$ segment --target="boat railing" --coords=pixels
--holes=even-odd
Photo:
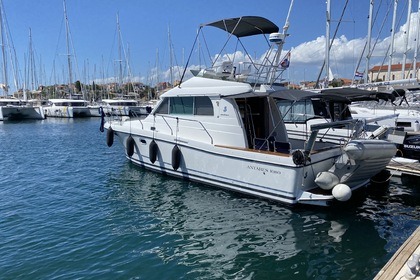
[[[129,120],[134,119],[139,121],[142,127],[143,130],[144,126],[140,116],[138,116],[136,112],[130,110],[129,112],[129,116],[124,116],[122,113],[121,109],[118,109],[112,108],[105,113],[103,107],[99,107],[102,112],[99,113],[104,115],[104,117],[106,116],[109,122],[123,122],[124,120],[131,119]]]
[[[144,128],[144,126],[142,121],[141,120],[141,115],[138,115],[137,112],[133,111],[134,110],[129,110],[129,115],[130,119],[135,119],[139,121],[142,127],[143,130]]]
[[[346,129],[349,131],[350,138],[356,138],[360,137],[365,129],[367,121],[363,119],[353,119],[338,121],[333,121],[321,115],[310,114],[304,113],[292,113],[284,122],[291,123],[301,123],[303,124],[312,119],[325,121],[325,123],[321,123],[326,125],[326,130],[321,138],[321,139],[328,134],[328,130],[331,128],[342,128],[348,126]],[[330,123],[334,125],[330,128]],[[315,125],[321,125],[320,123]]]
[[[211,144],[213,144],[213,138],[205,127],[201,121],[197,120],[190,119],[177,117],[175,116],[167,116],[156,114],[153,116],[157,117],[157,116],[162,118],[168,127],[171,131],[171,135],[174,135],[173,129],[172,128],[168,121],[165,119],[174,119],[176,120],[177,130],[178,132],[179,126],[179,121],[183,121],[190,122],[198,123],[210,139]]]
[[[201,75],[211,78],[236,81],[245,82],[252,84],[267,84],[273,82],[272,77],[278,78],[284,70],[284,69],[280,67],[276,67],[269,63],[242,62],[237,64],[229,61],[225,61],[220,64],[215,65],[211,67],[204,69]]]
[[[384,120],[397,118],[399,116],[398,112],[397,114],[392,114],[378,117],[366,119],[366,122],[369,123],[376,123],[376,122]]]
[[[360,120],[357,119],[348,119],[350,120],[345,120],[332,122],[328,123],[314,124],[310,126],[312,132],[313,131],[317,130],[318,131],[324,129],[332,128],[336,128],[341,127],[346,125],[355,124]]]
[[[305,148],[305,155],[309,155],[312,150],[313,150],[317,137],[319,131],[325,129],[339,128],[344,126],[347,125],[355,125],[360,120],[356,119],[350,119],[348,120],[338,121],[334,122],[318,124],[311,125],[310,127],[311,133],[308,140],[307,140]]]

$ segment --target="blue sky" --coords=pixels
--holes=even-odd
[[[190,51],[197,29],[200,24],[226,18],[247,15],[254,15],[266,17],[283,28],[290,2],[285,0],[232,0],[226,1],[214,0],[200,1],[180,0],[176,1],[162,0],[147,1],[131,0],[67,0],[66,5],[74,49],[77,59],[78,71],[75,75],[77,79],[83,81],[105,77],[115,76],[114,65],[117,58],[116,43],[116,18],[118,13],[124,45],[127,51],[132,75],[138,76],[144,83],[158,61],[161,72],[169,67],[168,27],[169,28],[176,61],[181,64]],[[62,0],[2,0],[19,63],[20,71],[24,71],[29,42],[29,28],[31,28],[37,72],[41,83],[63,82],[66,62],[66,47]],[[285,50],[292,50],[291,64],[289,69],[288,78],[295,82],[303,80],[315,80],[324,56],[323,43],[325,32],[326,4],[325,0],[295,0],[290,19],[289,36],[284,47]],[[368,0],[350,0],[338,33],[337,51],[331,53],[331,66],[334,75],[351,78],[360,55],[360,46],[367,33]],[[332,22],[331,28],[333,32],[341,13],[344,1],[332,1]],[[400,27],[406,20],[406,14],[403,10],[407,1],[399,0],[399,13]],[[381,43],[390,33],[391,15],[381,37]],[[392,0],[385,0],[379,16],[383,17]],[[262,53],[266,49],[255,46],[255,53]],[[379,27],[374,27],[374,31],[378,32]],[[417,6],[411,9],[417,11]]]

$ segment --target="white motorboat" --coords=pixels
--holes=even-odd
[[[133,99],[102,99],[102,106],[104,113],[108,116],[129,116],[146,115],[150,113],[153,107],[149,103],[140,105],[138,101]]]
[[[391,88],[387,88],[383,89],[379,88],[371,91],[376,91],[380,95],[386,94],[385,98],[380,99],[376,101],[366,101],[366,100],[353,103],[349,106],[352,114],[355,118],[374,118],[378,119],[375,123],[379,125],[385,125],[397,128],[402,131],[409,132],[420,132],[420,108],[417,101],[417,97],[414,96],[414,93],[410,92],[409,87],[413,90],[419,88],[417,85],[416,87],[407,85],[406,87],[402,86]]]
[[[407,132],[420,132],[420,112],[418,109],[410,108],[398,108],[374,106],[375,107],[368,107],[364,105],[359,104],[355,104],[350,107],[353,116],[359,118],[377,118],[379,119],[375,122],[379,125],[386,125],[392,127],[397,127]],[[394,116],[392,117],[385,117],[387,116]]]
[[[340,144],[355,139],[386,139],[391,134],[395,133],[395,128],[388,125],[378,125],[378,121],[395,118],[394,114],[388,115],[384,115],[380,117],[360,118],[353,116],[350,106],[355,100],[376,100],[384,94],[371,91],[363,90],[352,88],[332,88],[318,92],[311,92],[300,90],[288,90],[278,91],[274,96],[276,99],[276,103],[280,110],[289,135],[289,141],[294,143],[307,141],[311,133],[310,128],[313,125],[321,125],[333,122],[337,124],[335,127],[328,127],[319,131],[317,138],[316,144],[319,148],[333,144]]]
[[[47,105],[43,107],[46,117],[70,118],[85,117],[91,117],[100,116],[99,106],[95,106],[89,105],[88,101],[80,99],[49,99]]]
[[[125,148],[126,157],[135,164],[157,172],[204,183],[213,186],[289,204],[329,205],[335,201],[345,201],[350,199],[353,191],[367,184],[371,178],[385,168],[396,151],[395,145],[387,141],[374,139],[351,140],[345,143],[319,148],[315,145],[319,130],[336,126],[334,122],[313,127],[307,143],[297,146],[291,145],[285,125],[275,99],[279,69],[281,48],[285,38],[286,30],[281,34],[277,26],[266,18],[250,16],[217,21],[201,27],[211,26],[219,28],[239,39],[246,36],[270,34],[270,41],[274,43],[260,64],[251,61],[251,67],[226,63],[214,64],[211,68],[198,71],[195,76],[163,94],[159,102],[151,113],[143,119],[124,117],[120,119],[110,119],[103,125],[107,130],[107,145],[112,146],[115,134]]]
[[[11,98],[0,98],[0,121],[11,120],[34,119],[34,120],[45,119],[44,112],[41,106],[37,106],[27,101]]]

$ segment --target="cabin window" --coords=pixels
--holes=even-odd
[[[168,114],[168,98],[164,98],[155,112],[157,114]]]
[[[191,97],[171,97],[170,100],[170,114],[187,114],[192,115],[193,113],[193,98]]]
[[[399,127],[410,127],[412,126],[411,123],[412,122],[396,122],[396,126]]]
[[[311,100],[305,100],[294,102],[296,101],[282,100],[277,101],[277,105],[283,117],[283,122],[304,122],[308,119],[315,117],[315,114]]]
[[[213,105],[209,97],[203,96],[198,97],[176,97],[164,98],[155,112],[157,114],[174,114],[203,115],[210,116],[214,115]]]
[[[350,119],[352,118],[351,113],[347,104],[343,103],[335,103],[331,102],[329,105],[329,108],[332,115],[331,117],[333,121],[338,121]]]
[[[211,101],[209,97],[203,96],[201,97],[195,97],[194,100],[194,114],[197,115],[205,115],[210,116],[214,115],[213,106]]]

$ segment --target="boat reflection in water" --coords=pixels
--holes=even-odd
[[[114,233],[123,236],[137,235],[145,242],[138,242],[135,250],[142,253],[144,258],[154,259],[158,258],[161,262],[184,267],[189,278],[194,279],[284,279],[304,279],[325,277],[329,279],[371,279],[380,268],[381,264],[387,262],[386,239],[378,233],[375,224],[386,222],[391,217],[383,216],[379,219],[379,211],[366,215],[376,209],[370,205],[364,209],[364,197],[359,201],[333,212],[283,207],[278,204],[242,196],[220,190],[213,190],[202,185],[179,180],[172,180],[165,176],[145,171],[139,172],[134,166],[126,165],[119,178],[110,179],[110,187],[113,191],[109,198],[111,205],[116,208],[110,212],[110,220],[125,220],[131,216],[131,221],[112,229]],[[369,243],[365,240],[369,235]],[[354,214],[356,208],[359,214]],[[386,232],[380,234],[387,236]]]

